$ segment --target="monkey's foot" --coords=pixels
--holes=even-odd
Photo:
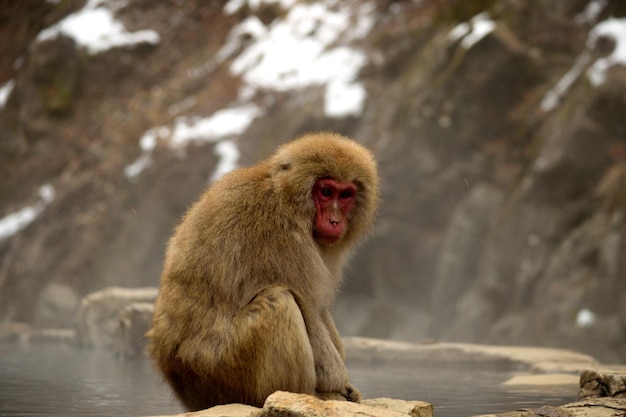
[[[352,385],[348,385],[345,390],[346,392],[342,395],[349,401],[359,403],[361,399],[361,394],[359,390],[353,386]]]
[[[325,400],[348,401],[355,402],[359,403],[361,399],[361,395],[360,391],[351,385],[349,385],[341,392],[316,392],[315,396],[320,399]]]

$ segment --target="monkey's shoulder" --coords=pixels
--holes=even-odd
[[[244,199],[250,196],[271,191],[271,179],[268,173],[270,169],[266,161],[255,165],[237,169],[226,174],[209,188],[206,193],[209,198],[227,200],[231,198]]]

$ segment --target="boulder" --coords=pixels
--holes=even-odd
[[[300,394],[281,391],[277,391],[267,398],[262,409],[246,405],[238,404],[219,405],[208,409],[190,413],[184,413],[172,417],[340,417],[433,417],[433,408],[431,404],[420,401],[407,401],[388,398],[380,398],[364,400],[360,403],[336,400],[325,401],[306,394]]]
[[[114,336],[114,350],[121,356],[132,358],[139,356],[144,352],[147,341],[145,335],[151,325],[153,315],[154,307],[152,303],[141,302],[131,304],[122,309],[118,317],[118,321]]]
[[[307,417],[330,416],[357,417],[405,417],[409,415],[413,417],[433,417],[433,408],[431,404],[420,401],[407,401],[384,398],[365,400],[361,403],[333,400],[325,401],[306,394],[297,394],[282,391],[278,391],[268,397],[261,413],[262,417]]]
[[[99,348],[114,346],[115,333],[119,325],[120,313],[124,308],[135,303],[152,303],[156,298],[159,289],[153,287],[133,288],[109,287],[88,295],[81,300],[76,322],[77,330],[77,341],[84,346]]]
[[[604,397],[621,397],[626,398],[626,369],[616,370],[609,369],[607,370],[599,370],[589,369],[583,371],[580,376],[580,389],[577,398],[582,399]]]

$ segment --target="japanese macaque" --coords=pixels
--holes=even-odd
[[[347,259],[357,243],[371,231],[379,199],[377,167],[372,154],[353,140],[331,133],[307,134],[279,148],[274,155],[254,166],[233,171],[211,185],[188,211],[169,242],[151,329],[147,334],[150,340],[149,353],[181,402],[189,410],[198,410],[225,403],[240,403],[262,406],[267,396],[278,390],[311,394],[323,399],[343,399],[359,402],[361,393],[350,384],[344,360],[344,348],[330,312]]]

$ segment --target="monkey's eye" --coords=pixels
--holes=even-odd
[[[331,197],[332,195],[332,191],[328,188],[322,188],[321,190],[321,194],[326,197]]]
[[[352,190],[344,190],[340,193],[339,198],[341,199],[353,198],[354,194]]]

